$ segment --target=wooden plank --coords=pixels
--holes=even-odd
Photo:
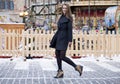
[[[0,57],[2,54],[3,45],[2,42],[3,44],[3,39],[2,30],[0,30]]]
[[[31,30],[29,31],[24,31],[23,29],[22,34],[18,34],[18,31],[14,30],[12,31],[10,30],[6,31],[6,29],[3,35],[2,35],[0,31],[0,39],[2,39],[1,36],[6,37],[4,38],[5,42],[4,41],[5,46],[4,49],[0,50],[0,54],[18,56],[18,52],[23,56],[28,56],[30,53],[33,56],[41,56],[39,55],[46,57],[51,56],[55,56],[55,52],[53,51],[56,50],[49,47],[50,43],[50,41],[52,38],[54,34],[54,32],[47,32],[39,30],[39,32],[35,31],[35,32]],[[120,34],[115,34],[117,35],[112,34],[112,36],[109,32],[109,34],[96,34],[96,32],[93,32],[89,34],[89,35],[85,33],[86,34],[79,33],[75,33],[73,36],[75,43],[73,41],[71,47],[69,47],[67,52],[67,56],[73,56],[75,53],[77,57],[80,53],[80,56],[87,56],[85,55],[91,56],[93,54],[96,58],[102,55],[106,56],[110,58],[116,54],[117,54],[117,57],[120,53],[120,49],[119,45],[120,39]],[[19,49],[20,42],[18,41],[21,41],[22,46],[22,50]],[[0,40],[0,42],[0,47],[2,44]],[[30,38],[32,40],[29,42]],[[31,48],[31,50],[28,49]],[[0,48],[2,48],[1,46]],[[33,48],[34,46],[34,50]],[[5,54],[6,53],[8,54]]]

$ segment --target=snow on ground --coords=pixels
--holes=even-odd
[[[37,58],[30,60],[32,59],[24,61],[24,57],[20,56],[22,57],[17,57],[13,58],[13,61],[11,61],[16,63],[14,69],[17,70],[29,70],[29,65],[31,62],[35,62],[39,63],[42,69],[42,70],[49,71],[56,71],[57,69],[56,64],[55,66],[56,62],[56,59],[54,57],[50,59],[48,58],[49,59],[45,58],[37,59]],[[118,68],[109,64],[105,63],[108,62],[120,62],[120,56],[118,56],[112,57],[112,60],[109,59],[102,56],[98,58],[96,58],[93,56],[88,56],[90,57],[86,57],[78,59],[74,59],[70,58],[72,60],[77,64],[80,64],[84,66],[84,71],[94,71],[93,69],[88,66],[84,65],[85,64],[81,62],[83,61],[84,62],[89,62],[89,61],[93,63],[97,64],[97,65],[110,70],[114,72],[120,72],[120,68]],[[10,59],[5,59],[1,58],[0,60],[0,64],[7,62],[10,62]],[[98,60],[100,61],[97,61]]]

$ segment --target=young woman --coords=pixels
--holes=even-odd
[[[72,24],[73,20],[71,15],[71,11],[69,5],[67,4],[63,4],[62,7],[62,14],[58,21],[58,25],[57,23],[58,28],[57,32],[55,34],[52,39],[50,43],[50,47],[53,48],[55,48],[55,53],[57,61],[58,68],[58,72],[56,76],[54,77],[57,78],[62,78],[64,74],[62,68],[62,61],[64,61],[74,67],[76,71],[77,70],[79,73],[81,77],[83,69],[83,66],[79,65],[76,65],[72,60],[67,57],[66,58],[66,53],[67,47],[71,45],[72,43]]]

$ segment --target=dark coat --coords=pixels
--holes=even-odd
[[[62,15],[59,20],[57,26],[58,24],[58,30],[57,31],[53,37],[50,43],[50,47],[53,48],[55,48],[57,50],[67,50],[68,44],[70,42],[72,42],[72,21],[66,17],[67,16]]]

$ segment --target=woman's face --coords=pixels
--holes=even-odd
[[[64,14],[66,14],[68,9],[67,10],[67,6],[65,5],[63,5],[62,10]]]

